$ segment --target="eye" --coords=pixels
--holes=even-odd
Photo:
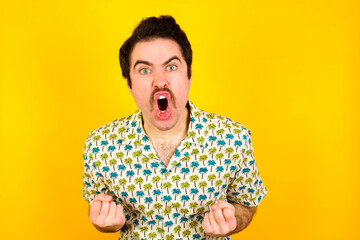
[[[146,68],[142,68],[140,71],[141,74],[146,74],[150,73],[150,70]]]
[[[168,65],[167,68],[168,71],[172,71],[176,70],[177,66],[175,65]]]

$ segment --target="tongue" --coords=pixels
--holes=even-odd
[[[160,111],[164,111],[166,110],[168,106],[168,102],[166,98],[162,99],[159,99],[157,100],[159,109]]]

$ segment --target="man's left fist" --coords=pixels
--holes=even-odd
[[[220,201],[212,206],[210,212],[205,214],[203,222],[203,228],[206,234],[212,236],[218,237],[222,237],[230,235],[235,229],[237,225],[235,214],[235,207],[229,203],[224,201]]]

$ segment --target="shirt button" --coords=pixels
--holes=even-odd
[[[164,174],[167,178],[170,174],[170,172],[167,172]]]
[[[170,212],[172,207],[171,206],[168,206],[164,209],[169,212],[169,210]]]

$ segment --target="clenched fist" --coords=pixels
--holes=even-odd
[[[120,230],[125,223],[125,218],[122,206],[117,204],[113,201],[111,196],[101,193],[95,197],[91,203],[90,210],[90,221],[99,231],[104,232],[116,232]]]
[[[224,201],[220,201],[212,206],[210,212],[205,214],[203,222],[203,227],[206,234],[212,236],[218,237],[222,237],[230,235],[235,229],[237,225],[237,221],[235,215],[235,207],[229,203]]]

